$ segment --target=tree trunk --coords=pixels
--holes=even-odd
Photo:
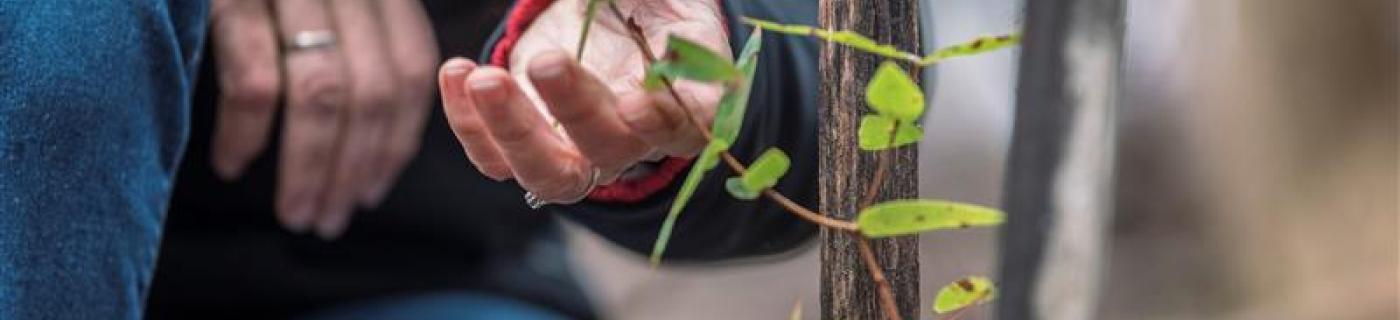
[[[879,154],[859,150],[856,131],[861,115],[870,112],[865,103],[865,86],[882,58],[824,42],[821,54],[819,71],[821,75],[820,106],[819,186],[821,211],[849,221],[858,213],[867,189],[873,182],[879,157],[888,157],[888,168],[876,199],[917,198],[916,149],[910,146]],[[821,297],[823,319],[884,319],[876,289],[858,251],[858,237],[848,234],[823,230],[820,236],[822,243]],[[919,52],[918,0],[820,0],[820,20],[822,28],[853,30],[883,43],[890,43],[903,50]],[[917,319],[919,309],[917,236],[909,236],[872,241],[875,253],[893,290],[901,316],[906,319]]]
[[[1094,319],[1105,262],[1107,231],[1112,211],[1111,201],[1116,137],[1119,69],[1123,32],[1123,0],[1044,0],[1028,2],[1024,41],[1019,76],[1014,128],[1006,178],[1004,207],[1009,217],[1002,233],[1000,294],[997,301],[999,317],[1005,319]]]

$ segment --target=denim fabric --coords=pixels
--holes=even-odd
[[[151,276],[172,181],[188,132],[189,94],[203,38],[208,4],[200,0],[0,0],[0,319],[138,319]]]

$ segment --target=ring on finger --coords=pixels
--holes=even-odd
[[[300,31],[294,34],[292,38],[284,46],[287,52],[305,51],[310,50],[326,49],[335,47],[338,41],[334,32],[330,30],[309,30],[307,31]]]
[[[581,193],[572,199],[560,202],[558,203],[569,204],[576,203],[586,198],[597,186],[602,172],[597,167],[593,167],[590,171],[590,174],[586,186]],[[527,206],[531,209],[538,209],[546,205],[551,204],[551,202],[542,199],[533,192],[526,192],[524,196]]]

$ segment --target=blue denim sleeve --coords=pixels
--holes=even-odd
[[[188,131],[189,95],[203,40],[208,7],[204,0],[0,0],[0,319],[139,319],[153,268],[172,181]]]

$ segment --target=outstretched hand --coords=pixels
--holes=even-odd
[[[551,5],[521,37],[510,55],[510,71],[494,66],[481,66],[467,59],[453,58],[442,65],[439,76],[445,111],[452,128],[472,163],[486,176],[499,180],[513,179],[544,202],[571,203],[582,199],[595,183],[608,183],[639,160],[660,156],[693,156],[705,146],[705,138],[687,117],[691,113],[707,125],[722,94],[720,87],[683,81],[676,82],[676,91],[685,103],[679,103],[665,92],[647,92],[640,86],[647,60],[629,35],[626,23],[600,7],[581,62],[574,60],[587,0],[560,0]],[[730,52],[723,20],[716,0],[614,0],[621,13],[640,26],[654,52],[662,52],[668,35],[682,36],[726,54]]]

